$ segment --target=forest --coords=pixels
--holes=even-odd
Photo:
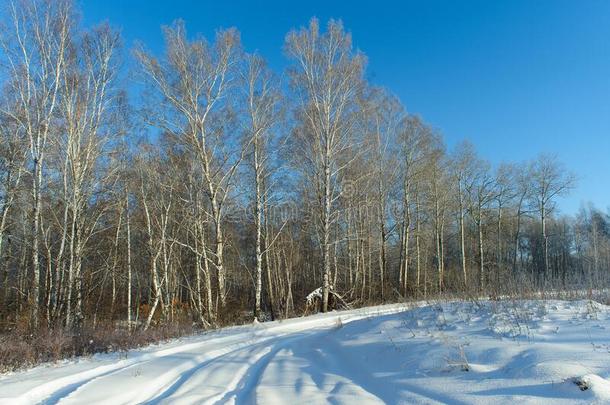
[[[157,56],[142,42],[131,49],[124,46],[119,29],[106,24],[85,28],[75,3],[69,0],[15,0],[3,5],[0,42],[0,337],[55,332],[71,337],[104,328],[132,334],[168,327],[204,329],[230,324],[285,318],[312,312],[440,296],[496,296],[504,294],[599,288],[608,285],[610,260],[610,214],[587,204],[575,215],[562,215],[557,205],[579,179],[554,156],[541,151],[535,160],[491,164],[467,140],[448,149],[439,130],[403,105],[392,92],[367,81],[367,59],[340,21],[312,21],[287,33],[283,46],[287,70],[272,72],[262,56],[242,48],[238,29],[219,30],[212,39],[189,32],[181,20],[162,28],[165,50]]]

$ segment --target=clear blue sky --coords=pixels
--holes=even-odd
[[[560,204],[565,213],[575,213],[583,201],[591,201],[604,211],[610,207],[610,1],[602,0],[510,0],[451,1],[428,0],[392,2],[382,1],[288,1],[81,0],[85,24],[106,20],[122,30],[126,46],[131,48],[134,40],[142,40],[152,51],[162,51],[160,26],[178,18],[184,19],[190,32],[211,37],[217,28],[238,27],[247,51],[257,50],[280,72],[286,63],[282,50],[284,36],[291,28],[304,26],[313,15],[323,22],[330,18],[340,18],[353,35],[355,45],[369,56],[369,76],[372,82],[386,87],[399,96],[410,112],[418,113],[443,133],[449,147],[464,139],[472,140],[482,156],[496,163],[503,161],[520,161],[534,157],[540,152],[555,153],[580,179],[578,188]]]

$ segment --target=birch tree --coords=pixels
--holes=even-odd
[[[340,22],[331,20],[328,24],[326,32],[321,33],[318,20],[312,19],[308,27],[290,32],[286,37],[285,46],[286,52],[293,63],[289,72],[298,102],[299,117],[302,121],[303,127],[299,133],[302,150],[312,170],[319,201],[320,244],[322,255],[322,292],[323,298],[322,311],[326,312],[328,308],[332,257],[332,228],[338,217],[335,203],[341,191],[339,180],[343,171],[351,162],[340,159],[345,152],[355,147],[353,130],[358,117],[357,98],[361,93],[365,60],[364,56],[352,49],[351,35],[345,32]]]
[[[279,113],[280,94],[277,88],[276,80],[268,69],[263,59],[257,55],[249,55],[246,59],[246,63],[244,75],[247,105],[247,119],[246,130],[248,134],[246,138],[251,150],[250,164],[254,179],[254,213],[255,235],[255,302],[254,315],[258,320],[261,315],[261,303],[264,250],[270,248],[264,220],[265,213],[264,209],[269,191],[271,168],[270,155],[270,148],[272,144],[274,127],[279,119]],[[266,246],[262,245],[266,241]]]
[[[74,16],[71,2],[67,0],[50,1],[40,0],[15,0],[8,5],[11,22],[10,29],[5,30],[2,41],[8,69],[10,91],[14,98],[15,109],[1,111],[18,123],[28,140],[29,155],[28,164],[32,174],[30,187],[32,204],[31,225],[32,248],[31,255],[32,283],[30,293],[31,323],[35,328],[39,321],[40,280],[40,214],[42,202],[43,177],[49,138],[54,135],[56,129],[53,120],[59,104],[60,91],[66,70],[66,65],[73,32]]]
[[[381,295],[383,300],[386,278],[388,257],[387,250],[387,244],[389,236],[395,227],[390,225],[388,208],[390,194],[395,188],[394,184],[399,173],[398,166],[396,139],[406,114],[399,100],[381,90],[376,90],[373,98],[369,102],[374,105],[370,107],[372,118],[372,155],[374,168],[372,172],[375,185],[376,217],[377,221],[379,250],[378,255],[378,261]]]
[[[458,222],[459,230],[459,239],[461,268],[464,287],[468,289],[468,274],[467,265],[466,244],[465,240],[466,236],[465,222],[468,209],[467,192],[471,188],[474,174],[473,164],[475,164],[477,158],[473,145],[468,142],[464,142],[458,146],[454,154],[452,171],[456,188]]]
[[[550,272],[547,224],[548,218],[557,208],[557,198],[565,195],[570,189],[574,187],[576,180],[574,175],[567,171],[563,165],[558,161],[557,157],[548,155],[540,155],[532,164],[530,175],[531,175],[531,204],[539,214],[542,247],[541,262],[542,263],[541,270],[543,283],[546,282]]]
[[[58,261],[60,266],[66,243],[68,281],[66,299],[66,327],[71,328],[73,321],[80,322],[83,316],[82,303],[82,283],[81,274],[86,242],[95,228],[96,216],[87,215],[87,206],[94,193],[100,187],[99,163],[110,136],[107,124],[108,111],[114,95],[111,87],[117,71],[115,61],[119,40],[118,35],[107,26],[100,26],[84,36],[77,49],[73,49],[67,57],[66,72],[62,78],[58,110],[59,116],[62,120],[61,133],[55,141],[62,164],[64,214],[63,218],[64,236],[61,243]],[[76,288],[76,300],[72,308],[73,288]]]
[[[9,117],[0,117],[0,172],[2,176],[0,184],[0,257],[4,257],[4,243],[10,228],[15,225],[13,209],[19,195],[19,191],[24,177],[25,167],[25,162],[27,158],[27,140],[23,138],[23,132],[15,121]],[[5,257],[3,265],[4,269],[2,278],[3,284],[3,300],[5,307],[8,303],[10,298],[9,283],[9,266]]]
[[[231,122],[231,97],[235,82],[235,71],[240,53],[240,40],[238,32],[234,29],[218,32],[214,44],[200,37],[192,41],[188,39],[183,22],[179,21],[170,27],[164,27],[165,45],[165,58],[160,61],[140,47],[135,53],[146,78],[160,98],[160,104],[147,111],[149,123],[171,134],[196,157],[211,211],[207,215],[213,221],[215,247],[211,260],[216,270],[219,301],[223,308],[226,303],[226,270],[224,257],[225,237],[223,220],[225,203],[230,193],[236,171],[244,152],[230,149],[237,143],[229,126]]]
[[[477,243],[479,259],[479,281],[478,286],[480,292],[485,290],[487,277],[486,270],[485,241],[484,228],[486,211],[488,210],[491,203],[496,196],[495,179],[490,170],[491,170],[489,163],[480,159],[475,162],[475,169],[473,181],[468,189],[469,199],[469,210],[476,226],[477,234]]]
[[[422,181],[426,163],[430,150],[434,142],[432,131],[423,121],[420,117],[408,115],[402,122],[397,137],[399,156],[397,164],[402,185],[402,207],[400,251],[399,278],[399,284],[406,294],[408,283],[408,274],[410,255],[410,242],[413,217],[416,230],[419,226],[419,201],[414,198],[418,188],[418,183]],[[419,286],[420,274],[421,270],[418,250],[419,242],[419,236],[416,231],[416,285]],[[412,204],[415,212],[411,214]]]

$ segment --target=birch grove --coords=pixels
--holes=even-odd
[[[351,33],[337,20],[324,24],[317,20],[287,33],[284,44],[286,71],[275,71],[261,55],[244,50],[236,27],[218,31],[213,39],[189,32],[181,20],[162,28],[164,47],[156,53],[139,44],[132,50],[123,48],[119,30],[105,24],[85,28],[72,1],[12,0],[2,9],[0,128],[0,325],[7,330],[19,326],[77,332],[106,325],[132,333],[177,325],[203,328],[383,302],[425,298],[446,294],[489,295],[549,289],[596,288],[610,281],[610,214],[588,204],[571,217],[560,212],[561,199],[575,186],[576,178],[556,157],[542,154],[528,162],[488,162],[468,142],[449,149],[439,132],[386,89],[367,81],[366,57],[352,42]]]

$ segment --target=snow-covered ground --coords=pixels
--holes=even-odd
[[[438,403],[461,404],[535,403],[540,404],[610,403],[610,307],[586,301],[484,301],[476,302],[423,303],[411,306],[391,305],[248,326],[229,328],[123,354],[108,354],[36,368],[0,377],[0,403],[13,404],[43,403],[48,404],[158,404],[252,403],[271,404]]]

